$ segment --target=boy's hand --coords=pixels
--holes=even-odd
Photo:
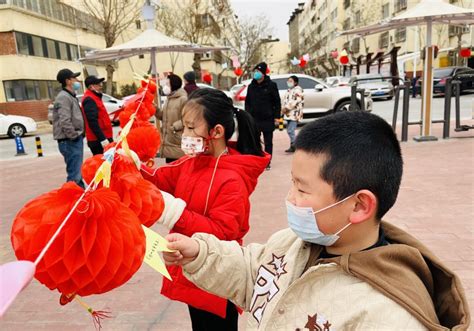
[[[171,265],[184,265],[194,260],[198,256],[199,252],[199,245],[197,241],[191,238],[181,234],[177,233],[173,233],[165,236],[169,243],[167,247],[172,250],[176,250],[173,252],[163,252],[163,257],[166,264]]]

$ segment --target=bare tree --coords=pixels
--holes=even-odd
[[[212,44],[212,36],[218,36],[220,33],[220,28],[212,15],[210,15],[211,10],[208,1],[200,0],[192,1],[176,1],[170,6],[162,6],[158,13],[158,26],[165,34],[195,44],[208,45]],[[202,54],[195,53],[192,67],[199,79],[201,75],[201,62]],[[174,61],[176,64],[177,56]]]
[[[131,0],[102,0],[98,1],[82,0],[83,6],[86,12],[100,23],[102,27],[105,40],[105,47],[112,47],[118,37],[133,23],[138,19],[141,9],[140,2]],[[111,63],[106,66],[107,76],[106,94],[112,94],[113,80],[113,74],[115,70]]]
[[[268,52],[267,42],[271,42],[271,35],[272,31],[269,27],[269,22],[266,16],[261,15],[254,17],[243,17],[240,21],[240,32],[239,36],[236,36],[229,41],[230,46],[238,57],[243,71],[242,77],[246,77],[258,63],[265,60]]]

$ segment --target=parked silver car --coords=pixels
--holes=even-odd
[[[351,77],[349,81],[350,85],[354,83],[357,79],[357,87],[363,88],[367,91],[369,91],[372,99],[384,99],[391,100],[394,95],[394,88],[392,84],[389,80],[383,78],[382,74],[362,74]]]
[[[303,118],[302,122],[308,122],[316,118],[335,111],[345,111],[349,110],[350,103],[351,91],[349,87],[330,87],[320,80],[311,76],[302,74],[293,74],[298,77],[300,86],[304,89],[304,105]],[[234,102],[234,106],[241,109],[245,109],[245,101],[248,86],[252,80],[246,80],[239,84],[235,85],[230,89]],[[282,75],[272,75],[271,78],[277,85],[281,99],[287,90],[287,80],[292,74],[284,74]],[[372,109],[372,101],[368,93],[366,93],[365,102],[365,110],[370,112]],[[359,104],[360,106],[360,99],[358,99]]]

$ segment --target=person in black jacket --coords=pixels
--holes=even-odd
[[[249,86],[245,102],[245,108],[254,118],[258,128],[259,132],[263,133],[265,147],[265,151],[271,155],[273,147],[273,132],[276,124],[281,115],[281,101],[276,83],[275,83],[266,75],[267,69],[267,65],[265,62],[261,62],[254,68],[253,79]],[[270,170],[270,163],[266,168]]]

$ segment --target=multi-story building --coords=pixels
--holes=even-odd
[[[369,72],[378,71],[389,73],[389,52],[396,49],[399,57],[399,71],[407,73],[408,77],[412,76],[415,70],[419,76],[423,67],[419,52],[425,44],[426,27],[407,27],[374,34],[363,37],[353,36],[338,36],[342,31],[373,24],[400,14],[416,5],[421,0],[374,0],[370,1],[362,0],[310,0],[305,3],[302,11],[299,15],[299,55],[309,53],[313,61],[308,64],[306,71],[323,76],[335,74],[334,68],[329,62],[336,62],[338,75],[344,71],[337,61],[330,61],[331,51],[346,49],[350,55],[351,63],[346,68],[346,74],[355,74],[359,66],[359,73],[365,73],[367,69],[365,64],[368,53],[373,58],[381,59],[373,63],[374,65],[369,68]],[[435,25],[433,29],[433,42],[440,50],[434,66],[441,67],[457,64],[458,59],[455,49],[460,45],[471,46],[474,42],[474,27],[466,28],[444,25]],[[474,8],[474,0],[449,0],[450,3],[467,8]],[[295,34],[294,30],[290,32],[290,37]]]
[[[287,24],[289,27],[289,39],[291,50],[290,50],[292,55],[297,55],[300,53],[299,48],[299,38],[300,30],[299,26],[300,18],[300,14],[303,12],[305,3],[301,2],[302,3],[298,3],[298,7],[294,10]]]
[[[84,56],[86,51],[105,48],[105,41],[100,23],[84,11],[81,0],[0,0],[0,112],[30,116],[37,120],[45,120],[47,116],[47,106],[56,95],[60,87],[56,79],[57,72],[64,68],[84,72],[79,78],[83,79],[88,75],[95,74],[106,78],[105,65],[100,63],[82,64],[77,60]],[[113,63],[115,68],[113,83],[116,92],[120,93],[120,87],[126,84],[136,83],[136,73],[140,76],[150,71],[150,55],[134,57]],[[202,21],[211,20],[219,22],[220,32],[212,41],[216,44],[225,44],[230,35],[238,35],[235,31],[239,25],[227,1],[213,1],[211,8],[216,12],[201,16]],[[193,54],[185,53],[157,53],[157,71],[161,73],[172,71],[180,75],[187,71],[192,70]],[[233,75],[229,69],[227,74],[220,66],[223,60],[219,60],[219,54],[205,54],[201,67],[216,75],[222,73],[225,78],[220,79],[230,86]],[[115,44],[123,43],[135,37],[147,27],[139,17],[136,22],[118,36]],[[137,6],[143,6],[143,1],[136,0]]]

